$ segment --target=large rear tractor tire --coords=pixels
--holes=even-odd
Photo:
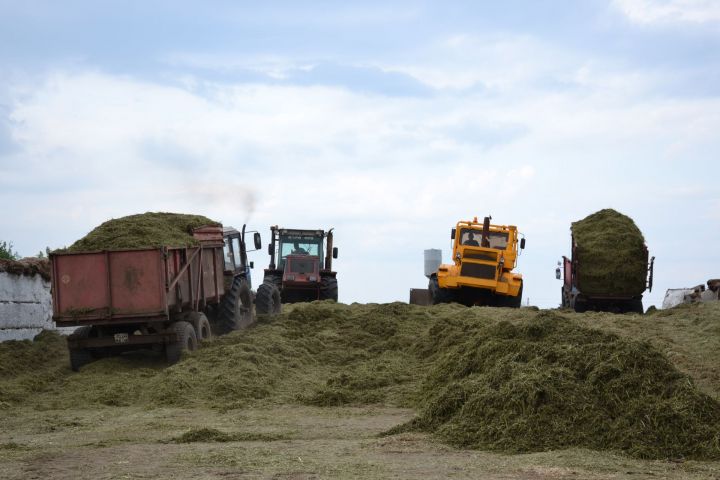
[[[258,288],[255,302],[257,314],[268,314],[272,315],[279,314],[281,310],[281,295],[279,290],[274,283],[267,282],[263,282]]]
[[[178,362],[182,356],[182,352],[186,350],[190,352],[195,351],[198,346],[198,342],[194,327],[189,322],[183,321],[178,321],[173,324],[172,327],[177,336],[177,340],[175,342],[167,344],[165,347],[165,352],[166,358],[169,364],[174,364]]]
[[[332,277],[328,276],[321,277],[320,294],[320,300],[332,300],[337,302],[338,298],[338,285],[337,278]]]
[[[69,348],[69,352],[70,366],[73,371],[78,372],[82,366],[86,365],[92,362],[94,358],[90,350],[85,348]],[[83,326],[76,329],[72,335],[74,338],[81,339],[89,338],[92,327],[88,326]]]
[[[241,277],[236,277],[233,281],[230,289],[224,296],[219,306],[217,322],[217,329],[219,334],[224,334],[251,325],[254,321],[252,294],[246,280]]]
[[[445,289],[439,287],[438,279],[436,274],[432,274],[430,278],[428,287],[429,289],[431,304],[450,303],[456,300],[455,299],[453,293]]]

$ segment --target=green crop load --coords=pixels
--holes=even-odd
[[[648,256],[643,235],[632,219],[612,209],[604,209],[572,224],[571,229],[575,244],[574,259],[577,263],[577,275],[578,289],[586,295],[633,296],[642,294],[646,287]]]
[[[148,248],[164,246],[175,247],[193,246],[199,244],[192,235],[192,230],[199,227],[220,224],[204,216],[185,214],[157,212],[149,212],[142,214],[137,214],[110,220],[103,223],[67,249],[71,252],[120,249],[143,248]]]

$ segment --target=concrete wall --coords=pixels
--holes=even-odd
[[[52,308],[50,288],[50,282],[44,279],[39,275],[17,275],[12,273],[0,272],[0,341],[31,339],[43,329],[57,329],[52,319]],[[69,333],[67,329],[61,329],[63,333]]]

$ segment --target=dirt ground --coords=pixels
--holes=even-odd
[[[427,435],[414,433],[383,437],[379,433],[413,417],[412,410],[382,407],[350,407],[324,408],[297,406],[260,406],[223,413],[202,409],[144,409],[125,407],[54,411],[14,410],[0,412],[0,479],[127,479],[150,478],[203,479],[318,479],[322,478],[355,479],[413,478],[434,479],[457,478],[520,479],[609,479],[632,478],[711,479],[720,477],[720,462],[674,462],[633,460],[623,456],[578,449],[520,455],[507,455],[455,449],[436,442]],[[218,442],[173,443],[172,439],[192,429],[208,427],[239,435],[240,441]],[[249,440],[241,441],[244,433]]]

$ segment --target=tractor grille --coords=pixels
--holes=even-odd
[[[487,279],[495,279],[496,275],[496,265],[469,263],[463,263],[461,270],[461,276],[467,276],[476,278]]]
[[[470,252],[466,250],[463,255],[464,258],[474,259],[481,260],[496,262],[498,256],[497,252],[475,251]]]
[[[294,259],[290,262],[289,267],[289,272],[292,273],[303,274],[314,273],[316,261],[311,258],[306,259]]]

